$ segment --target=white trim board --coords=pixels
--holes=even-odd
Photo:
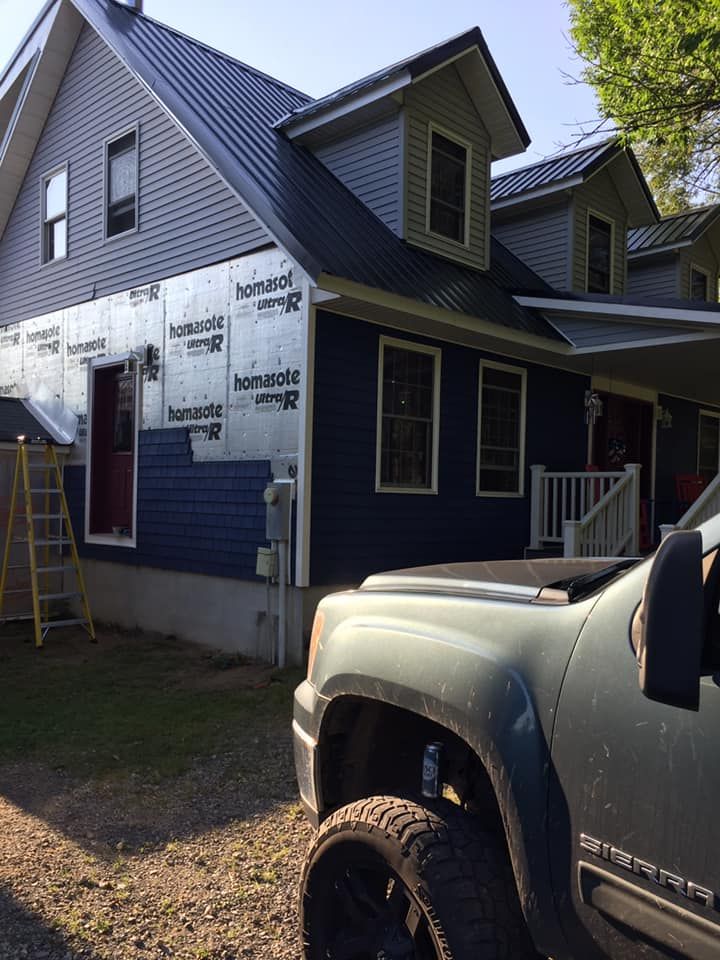
[[[516,295],[513,299],[522,306],[555,312],[582,314],[593,314],[610,320],[617,319],[638,318],[650,320],[665,320],[702,325],[720,325],[720,303],[715,311],[656,306],[649,306],[630,304],[604,303],[595,301]]]

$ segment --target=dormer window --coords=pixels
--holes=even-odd
[[[427,226],[428,232],[464,245],[468,245],[469,212],[468,207],[470,194],[468,181],[471,162],[471,146],[440,132],[431,125],[429,131],[429,158]]]
[[[608,294],[612,292],[612,266],[613,222],[593,213],[589,213],[587,231],[587,292],[592,293]]]
[[[709,277],[706,272],[695,266],[692,265],[690,279],[690,299],[696,301],[708,301],[708,296]]]

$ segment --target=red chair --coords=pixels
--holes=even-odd
[[[707,481],[699,474],[675,474],[676,496],[681,507],[685,510],[696,501],[707,485]]]

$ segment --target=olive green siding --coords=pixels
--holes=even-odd
[[[572,289],[577,292],[585,292],[587,284],[587,233],[588,211],[592,212],[612,221],[614,225],[613,238],[612,295],[622,295],[625,291],[626,269],[627,212],[618,192],[609,174],[603,170],[594,175],[588,182],[577,187],[574,193],[574,251]]]
[[[477,269],[488,269],[489,233],[489,196],[490,138],[455,68],[451,65],[433,74],[408,90],[405,96],[407,148],[406,153],[406,240]],[[467,246],[429,234],[427,230],[427,186],[429,127],[431,123],[439,130],[471,145],[472,158],[470,183],[469,242]]]
[[[696,266],[709,274],[709,299],[717,300],[717,288],[718,262],[706,237],[701,237],[689,248],[682,249],[680,253],[680,297],[685,298],[690,298],[690,285],[691,265]]]

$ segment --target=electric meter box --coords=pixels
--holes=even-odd
[[[269,484],[264,491],[263,498],[266,505],[266,536],[269,541],[288,541],[290,537],[290,528],[294,485],[293,481],[279,480]]]

